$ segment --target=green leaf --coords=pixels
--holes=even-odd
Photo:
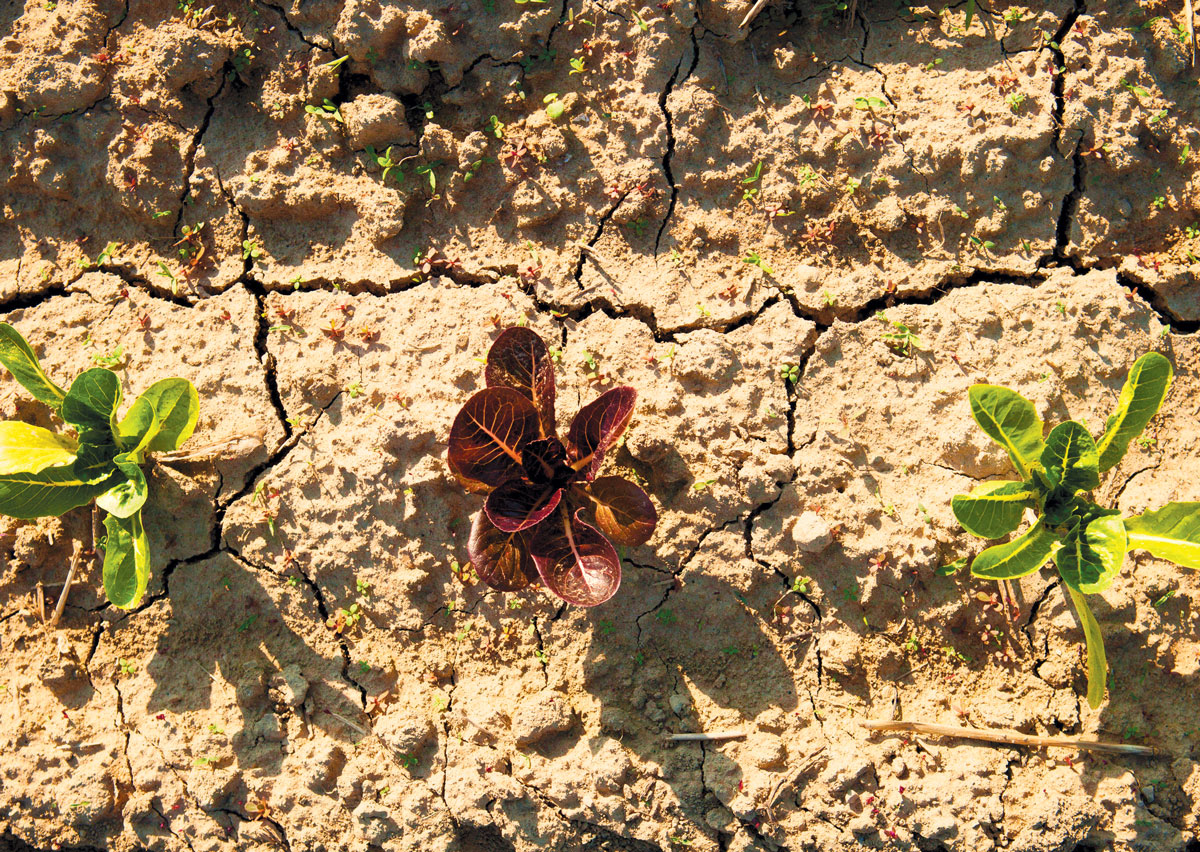
[[[1098,456],[1095,441],[1083,425],[1075,421],[1068,420],[1054,427],[1047,437],[1041,456],[1041,463],[1052,480],[1073,493],[1080,490],[1089,491],[1099,486]]]
[[[1124,561],[1127,548],[1127,539],[1124,521],[1117,515],[1108,515],[1094,518],[1085,524],[1078,525],[1068,533],[1054,558],[1059,571],[1068,586],[1085,594],[1099,593],[1109,587],[1118,574]]]
[[[199,408],[198,393],[190,381],[178,377],[158,381],[139,396],[116,428],[124,446],[138,445],[152,452],[168,452],[176,450],[191,436],[197,423]],[[149,425],[148,412],[153,412],[158,425]]]
[[[104,368],[92,368],[79,375],[73,382],[62,404],[61,415],[64,420],[74,426],[81,432],[106,430],[115,434],[115,412],[121,400],[121,392],[118,377],[111,371]]]
[[[1029,478],[1031,469],[1040,458],[1043,447],[1042,433],[1043,424],[1032,402],[1005,387],[983,384],[972,386],[969,391],[970,406],[975,420],[987,435],[1006,449],[1014,465],[1024,480]]]
[[[1174,371],[1169,361],[1159,353],[1151,352],[1139,358],[1132,367],[1118,400],[1116,411],[1107,420],[1104,434],[1097,444],[1100,471],[1105,471],[1117,464],[1124,455],[1131,440],[1141,433],[1160,408],[1170,387]]]
[[[126,415],[118,425],[118,437],[124,449],[124,454],[129,456],[132,463],[139,463],[144,460],[144,453],[148,445],[160,431],[160,421],[151,403],[139,397],[130,408]]]
[[[0,475],[0,514],[22,519],[61,515],[72,509],[85,504],[121,480],[120,474],[114,471],[113,475],[97,482],[90,482],[79,479],[75,474],[72,467],[48,468],[37,473],[18,472]]]
[[[1053,556],[1060,544],[1059,538],[1039,521],[1022,535],[1010,542],[988,548],[976,557],[971,566],[972,576],[997,580],[1016,579],[1037,571]]]
[[[1171,502],[1160,509],[1125,519],[1124,523],[1128,538],[1128,548],[1146,550],[1155,556],[1195,570],[1200,570],[1200,502]]]
[[[966,495],[955,495],[952,500],[952,509],[959,522],[968,533],[983,538],[998,538],[1013,532],[1020,523],[1025,508],[1032,506],[1033,492],[1023,483],[1011,481],[984,482]]]
[[[141,601],[147,587],[150,570],[149,547],[139,511],[127,518],[122,518],[109,514],[105,520],[107,535],[103,568],[103,581],[106,595],[109,601],[121,609],[129,609]]]
[[[31,347],[14,327],[7,323],[0,323],[0,361],[13,375],[20,384],[36,399],[58,411],[67,393],[47,377]]]
[[[1105,694],[1105,684],[1107,673],[1106,656],[1100,627],[1082,594],[1068,586],[1068,591],[1078,614],[1084,631],[1087,651],[1088,671],[1088,704],[1093,709],[1097,709],[1102,702]]]
[[[118,518],[128,518],[140,510],[145,503],[148,495],[146,479],[140,467],[129,460],[128,454],[121,454],[114,461],[126,480],[117,484],[96,498],[96,505]]]
[[[968,561],[967,557],[959,557],[935,570],[935,575],[944,577],[953,575],[966,566]]]
[[[43,428],[17,421],[0,421],[0,473],[30,472],[35,473],[49,467],[70,465],[74,461],[77,449],[77,443],[67,435],[60,435]]]
[[[112,439],[111,433],[106,430],[91,429],[81,433],[78,453],[72,469],[77,478],[85,482],[96,482],[112,474],[115,467],[113,459],[120,452]]]

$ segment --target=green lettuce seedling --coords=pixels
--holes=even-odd
[[[76,434],[58,433],[19,421],[0,421],[0,514],[22,519],[59,515],[93,501],[107,513],[103,581],[107,599],[123,610],[135,606],[143,597],[150,574],[149,547],[140,512],[147,498],[147,483],[141,468],[148,453],[175,451],[191,436],[197,421],[199,407],[197,389],[186,379],[172,378],[157,382],[136,398],[123,418],[116,417],[122,396],[118,377],[107,368],[92,368],[78,375],[65,392],[46,375],[28,343],[10,324],[0,322],[0,361],[35,399],[49,406]]]
[[[951,508],[968,533],[990,539],[1006,536],[1017,528],[1027,508],[1038,516],[1033,526],[1014,540],[985,549],[970,565],[973,576],[996,580],[1011,580],[1031,574],[1053,559],[1085,630],[1088,666],[1088,703],[1096,709],[1104,698],[1107,666],[1101,630],[1084,597],[1106,590],[1118,576],[1128,550],[1140,549],[1190,569],[1200,569],[1200,502],[1172,503],[1135,517],[1121,518],[1119,510],[1103,508],[1090,499],[1090,492],[1100,485],[1100,474],[1119,463],[1131,440],[1140,434],[1162,405],[1173,377],[1172,366],[1164,356],[1151,352],[1136,360],[1102,435],[1096,440],[1080,422],[1066,421],[1053,428],[1043,441],[1043,424],[1032,402],[1009,389],[992,385],[975,385],[968,391],[972,414],[983,431],[1007,451],[1022,481],[988,481],[967,494],[954,496]]]

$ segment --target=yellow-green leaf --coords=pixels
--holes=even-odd
[[[56,411],[60,408],[66,393],[63,389],[48,378],[29,344],[14,327],[7,323],[0,323],[0,361],[13,375],[22,386],[36,399],[48,405]]]
[[[1039,520],[1033,527],[1013,541],[988,548],[976,557],[971,566],[972,575],[986,579],[1001,580],[1016,579],[1032,573],[1042,567],[1054,554],[1060,544],[1058,537]]]
[[[118,426],[118,434],[128,450],[132,444],[151,452],[168,452],[176,450],[191,436],[197,423],[199,407],[198,394],[191,382],[180,378],[170,378],[155,383],[138,397]]]
[[[1033,493],[1023,483],[1011,481],[993,481],[983,483],[966,495],[955,495],[952,500],[952,509],[957,519],[967,532],[978,537],[990,539],[1004,536],[1015,530],[1020,523],[1024,510],[1032,504]]]
[[[1098,593],[1108,588],[1119,573],[1125,558],[1127,547],[1126,525],[1120,515],[1105,515],[1091,519],[1085,527],[1077,527],[1069,532],[1054,557],[1058,570],[1068,586],[1086,594]]]
[[[1121,460],[1131,439],[1140,434],[1162,405],[1172,381],[1173,369],[1167,358],[1157,352],[1150,352],[1139,358],[1132,367],[1119,397],[1115,413],[1108,418],[1104,434],[1097,443],[1100,472],[1108,470]]]
[[[1024,480],[1029,479],[1031,469],[1039,461],[1043,448],[1043,424],[1032,402],[1011,390],[1001,386],[981,384],[972,386],[969,391],[969,399],[973,417],[986,434],[1006,449],[1014,465]]]
[[[1069,420],[1055,426],[1047,436],[1041,458],[1041,463],[1053,481],[1072,491],[1089,491],[1099,486],[1098,456],[1095,441],[1085,427],[1076,421]]]
[[[1091,709],[1098,709],[1105,696],[1107,671],[1106,656],[1101,629],[1083,595],[1068,586],[1068,591],[1079,616],[1084,632],[1087,652],[1088,672],[1088,690],[1087,699]]]
[[[96,505],[107,512],[120,518],[127,518],[139,511],[146,501],[148,494],[147,482],[143,473],[138,465],[130,461],[128,455],[119,455],[113,461],[125,477],[124,482],[119,482],[96,498]]]
[[[1125,528],[1128,536],[1129,548],[1146,550],[1155,556],[1195,570],[1200,570],[1200,502],[1172,502],[1159,509],[1125,519]]]
[[[74,460],[78,446],[72,437],[55,433],[43,428],[17,421],[0,421],[0,474],[24,472],[35,473],[50,467],[70,465]]]
[[[144,595],[150,572],[149,544],[143,527],[140,512],[136,512],[128,518],[120,518],[109,514],[105,520],[107,536],[103,569],[103,580],[106,596],[111,603],[122,609],[128,609],[138,604]]]
[[[47,468],[36,473],[19,472],[0,475],[0,514],[22,519],[29,519],[46,516],[58,516],[72,509],[85,504],[120,481],[122,475],[116,471],[110,476],[98,481],[84,481],[77,476],[73,466]]]
[[[104,368],[93,368],[82,373],[74,380],[63,401],[61,415],[64,420],[77,428],[81,433],[89,431],[115,433],[115,413],[121,399],[120,382],[113,372]]]

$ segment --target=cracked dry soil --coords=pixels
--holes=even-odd
[[[1200,496],[1200,302],[1196,282],[1200,92],[1171,2],[983,3],[968,31],[963,8],[860,1],[849,19],[813,2],[775,2],[740,34],[741,1],[395,4],[366,0],[271,3],[29,2],[0,8],[1,308],[61,380],[114,353],[127,394],[173,374],[193,380],[203,401],[193,460],[150,466],[153,579],[144,603],[128,613],[106,606],[90,565],[54,634],[41,627],[34,595],[55,599],[75,537],[90,540],[90,512],[28,524],[4,519],[0,549],[0,848],[135,850],[832,850],[1196,850],[1199,827],[1200,577],[1140,555],[1097,606],[1112,666],[1109,700],[1095,713],[1085,706],[1079,626],[1049,570],[1020,582],[1014,616],[988,603],[994,586],[936,569],[982,548],[954,523],[949,498],[1008,465],[971,423],[965,392],[977,380],[1015,386],[1047,417],[1102,422],[1134,358],[1153,347],[1172,358],[1178,379],[1164,409],[1101,495],[1128,513]],[[442,459],[452,415],[481,382],[480,361],[499,327],[525,321],[560,350],[559,385],[567,411],[613,382],[640,390],[636,420],[612,464],[646,482],[662,518],[652,541],[625,554],[622,591],[596,611],[565,607],[544,594],[497,595],[454,575],[477,502],[455,486]],[[891,716],[1153,743],[1168,757],[1139,761],[865,733],[858,720]],[[0,385],[3,415],[51,425],[8,377]],[[886,345],[879,309],[920,336],[909,357]],[[669,745],[665,733],[744,730],[742,741]],[[326,624],[357,602],[362,618],[339,633]],[[542,108],[552,91],[566,108],[556,122]]]

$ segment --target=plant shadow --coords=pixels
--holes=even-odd
[[[143,711],[150,719],[165,713],[176,715],[206,711],[198,717],[227,734],[233,760],[241,770],[253,769],[263,775],[278,775],[285,755],[283,743],[315,726],[339,742],[353,742],[353,730],[337,718],[355,719],[363,712],[358,688],[345,675],[346,660],[334,634],[324,626],[317,598],[303,581],[251,568],[226,551],[176,566],[169,576],[170,592],[134,618],[121,623],[114,632],[135,631],[154,636],[154,648],[144,671],[151,683],[126,690],[126,713]],[[145,621],[162,621],[162,631],[150,630]],[[214,658],[212,648],[222,649]]]

